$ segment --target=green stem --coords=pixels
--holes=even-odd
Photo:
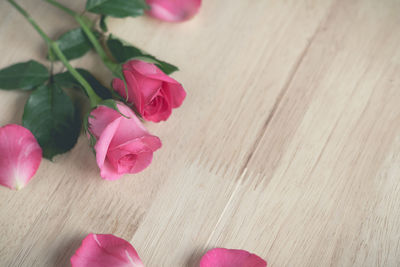
[[[93,46],[95,50],[99,55],[102,60],[108,69],[116,76],[121,78],[122,74],[120,69],[120,65],[115,63],[110,59],[100,43],[97,38],[92,31],[81,15],[80,15],[74,11],[63,5],[53,0],[43,0],[64,11],[65,12],[74,17],[74,18],[78,23],[79,24]]]
[[[88,38],[92,44],[94,48],[101,58],[106,65],[106,66],[110,68],[110,63],[113,64],[113,63],[108,57],[106,53],[94,34],[93,33],[91,30],[80,16],[74,16],[76,21],[78,22]]]
[[[55,6],[72,16],[79,15],[76,12],[69,8],[55,1],[51,0],[43,0]]]
[[[65,56],[60,49],[57,43],[56,42],[52,42],[51,46],[53,50],[58,57],[63,63],[68,70],[75,79],[83,86],[89,97],[91,104],[92,107],[96,107],[98,103],[100,103],[102,100],[94,91],[88,82],[80,74],[75,68],[73,68]]]
[[[26,11],[13,0],[7,0],[10,4],[14,6],[28,21],[42,37],[48,45],[62,62],[71,74],[83,87],[87,93],[89,97],[92,107],[95,107],[98,103],[102,101],[102,100],[94,91],[90,85],[80,74],[76,69],[72,67],[68,60],[60,49],[57,43],[50,39],[45,33],[38,25],[30,16]]]
[[[47,43],[49,44],[52,40],[48,37],[38,25],[30,16],[26,11],[13,0],[8,0],[8,2],[22,14],[35,29],[46,42]]]

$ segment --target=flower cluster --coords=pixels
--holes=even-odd
[[[68,31],[55,40],[50,38],[19,4],[12,0],[7,0],[33,25],[48,46],[48,58],[52,65],[61,62],[67,68],[66,72],[54,73],[44,65],[34,60],[18,63],[0,70],[0,90],[24,90],[31,93],[25,105],[21,126],[14,124],[0,127],[0,184],[11,189],[20,189],[26,185],[36,172],[43,157],[48,159],[71,150],[75,146],[83,125],[94,151],[101,177],[107,180],[119,179],[123,174],[140,172],[150,165],[153,158],[153,153],[161,147],[161,140],[147,131],[142,121],[158,122],[167,120],[172,115],[172,110],[181,106],[186,96],[186,92],[180,83],[168,76],[179,69],[176,66],[161,60],[118,38],[108,32],[107,17],[125,18],[139,16],[145,14],[164,21],[176,22],[188,20],[197,13],[201,4],[201,0],[170,1],[166,0],[137,0],[124,4],[119,1],[103,0],[105,1],[87,0],[85,11],[99,15],[98,23],[54,0],[43,0],[72,16],[80,26]],[[103,85],[87,70],[72,67],[69,61],[84,56],[91,48],[96,51],[106,66],[114,75],[111,89]],[[89,99],[91,110],[86,116],[79,112],[84,109],[73,101],[65,91],[73,88],[81,89]]]
[[[60,62],[67,68],[66,72],[54,73],[39,62],[32,60],[16,64],[0,70],[0,89],[29,91],[30,95],[24,107],[22,125],[11,124],[0,127],[0,185],[18,190],[27,185],[36,172],[43,157],[48,159],[71,150],[75,145],[83,127],[93,149],[102,179],[115,180],[128,173],[137,173],[145,169],[152,161],[154,152],[162,147],[161,140],[148,132],[142,121],[158,122],[167,120],[171,115],[173,110],[181,106],[186,96],[186,92],[180,83],[168,76],[179,68],[149,54],[138,48],[123,41],[108,33],[107,17],[134,17],[146,14],[158,19],[171,22],[185,21],[193,17],[200,8],[201,0],[137,0],[124,2],[111,0],[86,0],[86,11],[100,15],[97,23],[54,0],[43,0],[72,16],[80,26],[65,33],[53,41],[15,0],[6,0],[22,14],[46,42],[49,52],[47,56],[52,65]],[[95,267],[144,266],[137,252],[129,242],[110,234],[90,234],[83,241],[81,246],[71,258],[72,267]],[[200,261],[200,267],[266,267],[267,263],[256,255],[243,250],[216,248],[207,252]],[[109,70],[113,73],[112,88],[108,88],[100,83],[88,70],[72,67],[69,61],[83,56],[91,49],[95,50]],[[87,114],[81,116],[79,107],[65,91],[72,88],[81,89],[88,99],[91,107]]]

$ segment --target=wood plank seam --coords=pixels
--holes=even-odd
[[[253,144],[251,147],[250,152],[247,158],[244,163],[239,170],[239,173],[236,179],[238,181],[241,177],[252,158],[254,154],[257,150],[261,141],[269,126],[271,121],[274,117],[281,104],[284,97],[287,93],[307,53],[313,42],[320,31],[322,27],[329,18],[331,14],[332,7],[330,7],[329,10],[324,18],[322,18],[318,26],[307,43],[305,47],[296,61],[285,82],[275,102],[262,127],[257,135]]]
[[[240,168],[236,181],[237,185],[229,198],[222,211],[208,238],[206,243],[203,248],[205,249],[209,246],[211,241],[214,236],[217,229],[222,219],[236,195],[239,190],[240,186],[246,179],[245,179],[247,172],[247,167],[252,158],[254,154],[257,150],[264,135],[268,129],[270,123],[276,114],[285,96],[288,92],[291,85],[303,61],[316,37],[323,27],[331,15],[332,11],[332,7],[338,2],[334,1],[328,10],[327,14],[322,18],[314,33],[313,33],[311,37],[290,71],[288,77],[283,86],[270,112],[267,117],[263,126],[257,135],[255,141],[251,147],[250,152],[247,158],[244,163]],[[256,189],[262,180],[262,175],[256,183],[254,189]]]

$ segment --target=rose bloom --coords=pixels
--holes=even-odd
[[[130,108],[120,103],[116,104],[120,112],[105,106],[99,106],[90,113],[89,120],[89,132],[96,138],[96,143],[94,147],[96,154],[96,160],[100,170],[101,177],[108,180],[115,180],[119,178],[124,174],[129,173],[137,173],[145,169],[151,163],[153,156],[153,152],[161,147],[161,142],[159,138],[150,134]]]
[[[186,93],[181,84],[161,71],[156,65],[139,60],[131,60],[123,65],[123,72],[127,87],[127,91],[125,88],[125,84],[123,80],[116,78],[113,81],[113,88],[122,96],[135,106],[138,112],[142,115],[145,120],[156,122],[164,121],[168,119],[172,112],[172,108],[178,108],[182,103],[185,98]],[[129,93],[127,98],[126,91]]]
[[[145,0],[150,7],[148,14],[153,17],[164,21],[173,22],[180,22],[188,20],[192,18],[199,11],[201,4],[201,0]]]

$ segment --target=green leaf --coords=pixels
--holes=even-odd
[[[89,118],[93,118],[95,117],[91,115],[89,111],[84,117],[83,121],[83,125],[84,131],[87,135],[89,138],[89,144],[93,151],[95,155],[96,153],[94,146],[95,146],[97,141],[95,137],[91,131],[89,129],[90,125],[89,122]]]
[[[148,62],[153,63],[159,67],[162,71],[168,75],[178,70],[178,67],[164,61],[162,61],[151,55],[131,45],[130,45],[123,41],[110,35],[107,41],[107,46],[111,53],[114,57],[119,63],[124,63],[132,59],[139,59]]]
[[[103,15],[102,15],[100,19],[99,25],[101,29],[103,32],[107,32],[108,31],[107,20],[107,16]]]
[[[15,89],[29,90],[34,88],[42,84],[49,79],[49,73],[46,67],[34,60],[29,61],[15,64],[4,69],[0,70],[0,88],[8,90]]]
[[[53,83],[48,85],[43,85],[37,88],[30,96],[24,108],[23,121],[23,126],[29,129],[35,136],[43,150],[43,156],[51,160],[55,155],[67,152],[74,147],[80,132],[80,122],[79,113],[71,100],[57,84]]]
[[[90,42],[81,28],[77,28],[67,32],[60,37],[57,41],[59,47],[66,57],[66,58],[70,60],[75,59],[81,57],[91,50],[92,46]]]
[[[148,9],[145,0],[87,0],[86,6],[86,10],[90,12],[99,14],[104,15],[121,18],[130,16],[134,17],[143,15],[145,10]]]
[[[76,70],[82,75],[91,86],[94,90],[97,95],[104,99],[108,99],[113,97],[109,89],[101,84],[90,72],[84,69],[77,68]],[[57,83],[60,86],[64,88],[80,88],[86,93],[84,89],[78,81],[67,71],[66,72],[60,73],[53,76],[53,81]]]

